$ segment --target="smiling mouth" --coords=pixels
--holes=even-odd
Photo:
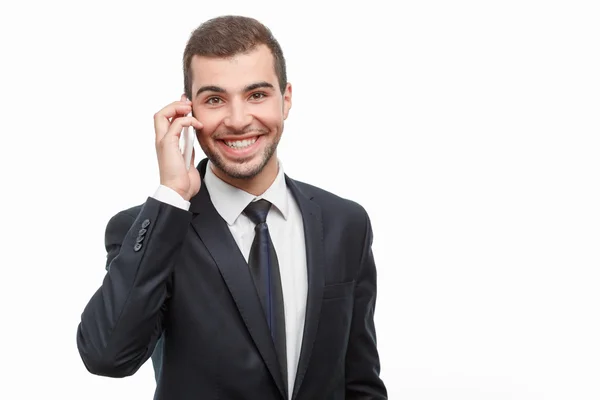
[[[243,149],[248,147],[252,145],[257,141],[258,137],[259,136],[256,136],[251,138],[240,140],[223,140],[224,143],[229,147],[235,149]]]

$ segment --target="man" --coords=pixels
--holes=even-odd
[[[142,205],[117,213],[107,224],[106,239],[108,274],[84,310],[77,334],[77,344],[84,364],[91,373],[113,377],[132,376],[156,350],[157,385],[155,399],[191,399],[387,399],[386,389],[379,376],[380,366],[374,323],[376,295],[376,270],[371,248],[372,232],[367,213],[360,205],[286,176],[276,151],[291,105],[292,91],[287,79],[283,53],[268,29],[251,18],[228,16],[209,20],[192,33],[184,53],[184,95],[154,115],[160,182],[157,192]],[[206,158],[195,168],[186,166],[179,147],[179,137],[183,127],[193,127]]]

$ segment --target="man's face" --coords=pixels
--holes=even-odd
[[[291,86],[288,84],[282,97],[274,67],[274,59],[269,49],[263,44],[246,54],[240,54],[230,58],[213,58],[194,56],[191,62],[192,76],[192,100],[194,115],[204,126],[196,135],[202,149],[215,166],[230,177],[238,179],[247,179],[255,177],[268,165],[276,165],[276,149],[282,133],[285,120],[291,107]]]

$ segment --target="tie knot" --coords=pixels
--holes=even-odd
[[[244,214],[250,219],[257,225],[266,222],[267,215],[272,204],[266,200],[262,199],[260,200],[251,202],[244,210]]]

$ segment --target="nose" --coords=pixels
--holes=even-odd
[[[223,122],[226,127],[232,130],[240,131],[247,127],[252,121],[252,117],[245,105],[244,101],[232,101],[229,105],[228,113]]]

